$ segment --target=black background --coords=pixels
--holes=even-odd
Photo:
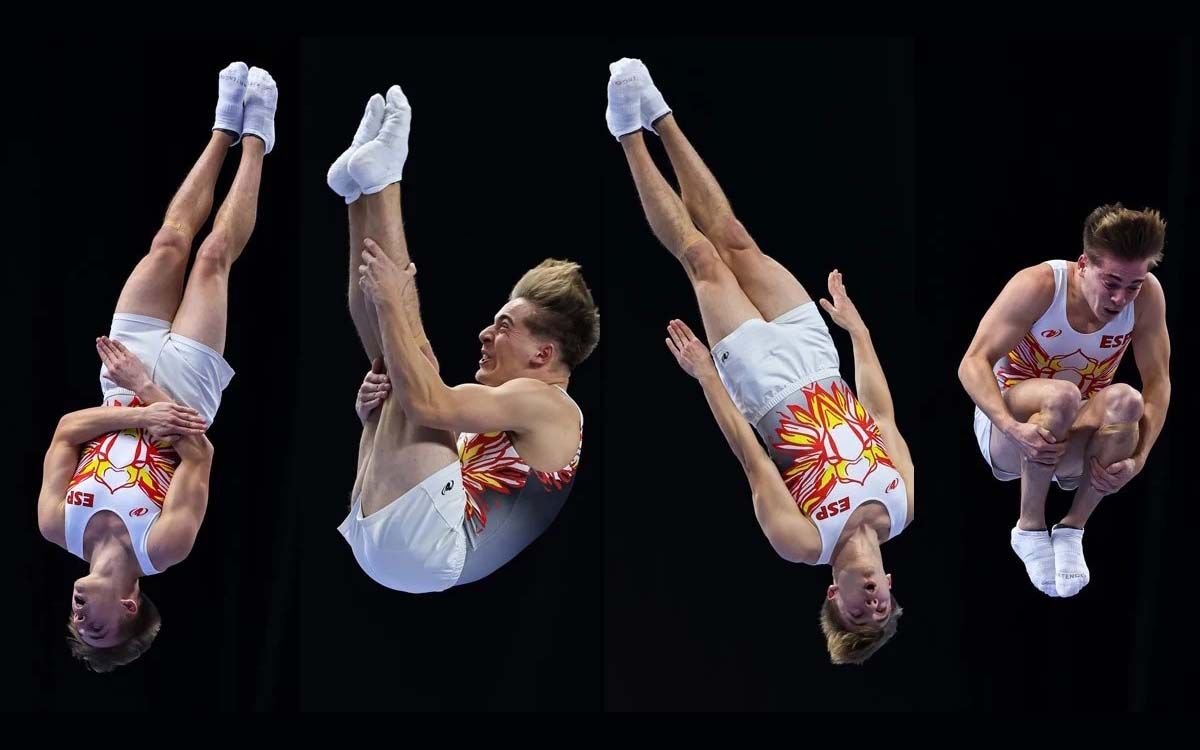
[[[940,637],[930,605],[937,595],[927,587],[936,563],[920,556],[922,520],[884,551],[885,569],[895,572],[896,596],[906,609],[898,636],[863,670],[832,668],[818,626],[818,612],[831,578],[829,569],[792,565],[777,557],[758,528],[744,475],[719,431],[697,384],[680,370],[663,343],[667,321],[678,316],[700,331],[699,312],[684,270],[650,234],[620,148],[612,142],[605,168],[605,234],[607,283],[637,302],[610,312],[611,327],[622,333],[608,377],[607,415],[614,428],[606,460],[610,501],[606,507],[606,705],[611,709],[815,709],[937,706],[944,697],[911,689],[908,676]],[[871,331],[895,397],[899,427],[915,445],[920,416],[912,395],[925,378],[911,363],[915,346],[913,202],[913,47],[906,41],[735,39],[709,43],[644,39],[611,44],[606,59],[629,56],[643,59],[684,131],[723,187],[739,217],[762,249],[792,271],[813,297],[826,295],[826,276],[837,267]],[[853,362],[848,336],[831,323],[846,378],[852,378]],[[674,182],[662,145],[650,134],[647,142],[665,174]]]
[[[1182,39],[593,38],[391,38],[262,42],[211,39],[107,44],[75,39],[35,45],[50,85],[7,129],[8,289],[22,323],[12,333],[8,403],[22,450],[3,547],[13,606],[2,636],[12,655],[5,682],[8,707],[119,710],[188,706],[272,709],[550,708],[595,709],[1120,709],[1182,706],[1195,661],[1187,646],[1194,611],[1186,503],[1195,490],[1171,476],[1196,399],[1186,386],[1190,318],[1184,297],[1195,211],[1194,47]],[[791,565],[776,558],[755,523],[747,487],[697,388],[661,344],[667,319],[700,320],[685,274],[648,231],[622,153],[602,121],[608,61],[640,56],[753,236],[817,297],[835,266],[871,329],[920,475],[918,521],[884,551],[904,613],[897,637],[863,667],[831,667],[816,621],[829,570]],[[404,174],[404,210],[412,255],[421,268],[422,314],[448,383],[470,380],[478,354],[477,336],[523,271],[548,256],[580,260],[602,310],[603,343],[570,383],[587,419],[581,473],[562,515],[539,541],[486,581],[419,598],[382,589],[362,574],[335,528],[347,511],[358,433],[352,398],[367,366],[345,307],[347,225],[342,201],[324,185],[326,167],[348,144],[368,96],[402,84],[414,108],[411,154]],[[277,149],[267,157],[256,231],[232,275],[227,359],[238,370],[210,435],[217,449],[209,513],[191,559],[143,584],[165,616],[159,640],[141,660],[110,675],[91,675],[70,659],[61,631],[69,585],[86,567],[38,537],[33,515],[43,452],[59,414],[99,402],[93,338],[106,331],[121,283],[150,242],[171,195],[206,142],[217,71],[234,58],[269,69],[280,85]],[[1086,540],[1092,583],[1074,600],[1050,600],[1033,589],[1006,540],[1017,513],[1017,485],[994,482],[973,441],[970,404],[954,372],[984,309],[1016,270],[1052,257],[1075,258],[1083,217],[1099,203],[1159,207],[1170,222],[1162,280],[1174,345],[1174,395],[1166,427],[1145,471],[1094,515]],[[854,377],[848,337],[834,327],[846,378]],[[219,202],[237,166],[235,148],[217,186]],[[1070,496],[1052,489],[1051,522]],[[1117,380],[1139,383],[1131,355]],[[670,177],[662,147],[648,134],[651,150]]]
[[[298,314],[306,345],[298,363],[301,400],[294,417],[326,425],[338,442],[341,460],[302,497],[298,605],[303,637],[302,706],[326,708],[597,708],[601,699],[600,672],[602,632],[601,570],[605,429],[603,387],[605,351],[617,333],[607,328],[609,310],[596,215],[601,191],[592,176],[605,133],[603,122],[587,128],[604,105],[604,71],[591,72],[572,44],[513,40],[401,39],[307,43],[304,51],[302,141],[301,289],[310,300]],[[584,443],[579,475],[560,517],[530,548],[485,580],[437,595],[405,596],[376,585],[363,574],[334,528],[345,516],[358,436],[351,400],[368,364],[355,337],[344,303],[347,247],[344,203],[322,183],[329,163],[348,146],[368,97],[400,82],[413,108],[410,154],[401,186],[410,254],[419,267],[423,319],[447,383],[471,382],[479,355],[478,332],[489,324],[522,273],[548,256],[580,261],[601,311],[602,344],[572,377],[569,390],[584,411]],[[313,462],[299,451],[294,457],[296,474],[310,473]]]
[[[316,423],[299,430],[295,353],[303,349],[306,333],[291,323],[304,301],[292,292],[298,282],[299,228],[293,220],[300,174],[294,123],[299,114],[297,46],[208,41],[136,42],[114,45],[77,40],[61,41],[44,52],[50,79],[63,83],[41,110],[54,109],[26,139],[35,187],[28,216],[35,217],[28,288],[33,341],[29,375],[33,417],[26,442],[20,512],[6,529],[25,550],[27,574],[18,577],[28,625],[19,632],[29,664],[9,681],[19,705],[65,709],[140,710],[178,705],[223,708],[288,705],[296,700],[297,630],[285,624],[294,618],[297,577],[293,563],[299,503],[317,501],[290,473],[294,446],[331,430]],[[234,58],[268,69],[281,86],[276,150],[266,158],[255,234],[232,272],[226,358],[238,372],[209,434],[216,448],[207,518],[189,560],[160,576],[143,579],[144,589],[163,614],[163,627],[153,647],[138,662],[107,675],[90,674],[70,657],[63,636],[71,580],[86,573],[86,564],[40,538],[33,523],[42,456],[59,414],[100,404],[95,336],[106,333],[122,283],[147,249],[171,197],[208,140],[215,100],[215,74]],[[235,173],[240,150],[232,150],[217,186],[214,214]],[[323,459],[336,468],[338,452]],[[211,223],[197,235],[197,248]]]
[[[1185,447],[1178,437],[1195,411],[1195,395],[1186,377],[1193,342],[1183,280],[1193,261],[1195,201],[1194,49],[1174,39],[1028,39],[918,44],[918,306],[927,359],[921,368],[942,374],[921,392],[924,438],[915,452],[923,486],[923,548],[940,560],[941,578],[930,582],[946,598],[933,628],[959,631],[959,650],[930,655],[952,660],[964,679],[951,705],[1076,711],[1183,706],[1186,694],[1175,686],[1196,669],[1194,652],[1180,646],[1179,631],[1194,616],[1185,546],[1190,535],[1185,499],[1195,491],[1171,470]],[[1083,220],[1094,207],[1118,201],[1132,208],[1158,207],[1168,221],[1165,260],[1155,272],[1164,287],[1173,346],[1173,397],[1167,421],[1144,471],[1119,493],[1104,500],[1088,525],[1084,544],[1092,581],[1078,596],[1063,601],[1036,592],[1008,545],[1008,533],[1017,518],[1019,484],[996,482],[978,452],[972,430],[972,405],[953,375],[982,315],[1009,278],[1022,268],[1053,258],[1076,259],[1080,252]],[[1047,502],[1048,523],[1055,523],[1069,506],[1071,495],[1053,487]],[[1132,352],[1127,353],[1115,379],[1140,386]]]
[[[349,143],[370,94],[400,82],[414,107],[411,153],[404,174],[404,206],[411,254],[421,267],[424,320],[448,383],[471,381],[478,356],[478,337],[521,274],[547,256],[581,261],[603,314],[607,312],[596,215],[600,194],[590,156],[606,146],[604,124],[579,128],[603,108],[606,71],[573,66],[570,44],[517,45],[476,40],[393,40],[259,44],[244,42],[135,43],[119,48],[71,42],[49,52],[58,79],[75,81],[60,116],[10,154],[35,187],[16,204],[38,218],[28,230],[27,309],[33,318],[28,388],[14,398],[31,403],[18,497],[26,498],[7,527],[16,552],[19,621],[14,634],[28,658],[8,683],[21,707],[134,709],[184,704],[231,708],[378,709],[587,708],[601,705],[602,347],[572,378],[570,390],[586,414],[582,465],[569,502],[547,534],[489,579],[438,595],[411,596],[384,589],[364,576],[336,529],[348,509],[359,431],[352,401],[368,364],[346,310],[347,224],[345,204],[324,185],[327,166]],[[157,229],[169,199],[207,140],[219,69],[235,58],[269,69],[280,87],[276,148],[266,159],[256,231],[232,275],[227,360],[238,370],[210,434],[217,450],[206,524],[187,563],[143,582],[164,615],[164,628],[146,657],[107,676],[90,675],[69,658],[61,633],[70,584],[85,565],[38,538],[33,520],[42,454],[59,414],[99,403],[93,338],[106,331],[119,288]],[[543,88],[524,80],[545,57],[563,59]],[[218,202],[230,183],[239,151],[233,151],[217,188]]]

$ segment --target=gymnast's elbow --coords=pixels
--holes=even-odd
[[[768,540],[776,553],[781,559],[791,563],[801,564],[809,562],[809,556],[806,551],[796,544],[789,538],[782,538],[776,535],[767,534]]]

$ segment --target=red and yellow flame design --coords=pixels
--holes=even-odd
[[[884,447],[878,426],[850,389],[842,384],[834,383],[827,392],[819,383],[813,383],[799,391],[806,403],[785,405],[776,434],[780,440],[773,445],[781,453],[792,457],[792,464],[783,474],[783,478],[802,512],[808,516],[841,483],[863,484],[868,476],[880,465],[892,467],[893,463]]]
[[[510,495],[523,489],[531,473],[549,491],[563,490],[573,482],[580,458],[581,440],[571,464],[555,472],[542,472],[534,470],[520,457],[507,432],[490,432],[463,436],[459,446],[459,454],[463,483],[467,495],[466,516],[478,534],[486,527],[488,514],[487,492],[496,493],[491,500],[496,503],[498,496]]]
[[[527,480],[529,468],[516,452],[506,432],[491,432],[472,435],[461,443],[459,453],[463,482],[467,496],[466,517],[475,527],[476,532],[481,532],[487,523],[488,507],[484,496],[488,491],[508,495],[523,488]]]
[[[1030,332],[1026,334],[1014,349],[1010,351],[996,373],[997,382],[1002,391],[1022,381],[1037,378],[1054,378],[1063,373],[1076,381],[1083,398],[1087,399],[1112,383],[1121,359],[1131,339],[1127,337],[1111,356],[1101,360],[1089,357],[1080,350],[1060,355],[1049,355]],[[1083,360],[1081,366],[1068,363]]]
[[[545,488],[552,491],[561,490],[569,486],[574,480],[580,459],[581,445],[569,465],[555,472],[543,472],[534,470],[534,474]]]
[[[179,462],[179,456],[167,443],[153,443],[143,429],[127,429],[121,431],[109,433],[93,440],[85,445],[76,471],[68,485],[68,490],[89,478],[93,478],[112,493],[132,487],[138,487],[156,506],[162,507],[171,479]],[[136,441],[132,451],[132,457],[124,464],[116,465],[113,455],[114,449],[123,437]]]

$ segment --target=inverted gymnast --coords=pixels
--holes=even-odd
[[[774,550],[787,561],[832,566],[832,580],[820,610],[820,622],[833,663],[862,663],[894,635],[902,611],[892,595],[892,576],[884,571],[880,545],[898,535],[913,519],[914,499],[913,468],[909,451],[895,423],[893,403],[868,330],[848,296],[836,269],[827,278],[831,299],[820,303],[833,320],[851,334],[858,396],[840,376],[838,354],[817,306],[791,272],[762,252],[735,215],[720,186],[687,139],[641,61],[624,58],[610,66],[607,119],[610,130],[622,146],[653,233],[682,265],[695,292],[711,353],[681,320],[670,321],[666,345],[683,369],[698,380],[719,427],[747,475],[758,522]],[[646,146],[643,129],[659,134],[681,189],[678,195],[658,170]],[[764,452],[749,425],[753,425],[768,447]]]
[[[277,86],[267,71],[236,62],[221,70],[215,122],[209,142],[173,198],[147,254],[135,265],[118,298],[109,334],[96,340],[104,405],[63,415],[46,454],[37,517],[42,536],[88,563],[89,573],[75,581],[71,596],[67,636],[72,653],[95,671],[106,672],[137,659],[153,642],[162,623],[158,611],[140,587],[140,577],[160,573],[188,558],[206,513],[213,448],[204,433],[216,415],[223,391],[235,374],[222,356],[226,338],[228,285],[231,267],[246,245],[254,229],[263,158],[273,149]],[[200,244],[191,273],[185,276],[194,236],[211,212],[216,180],[231,145],[243,144],[238,171],[207,238]]]

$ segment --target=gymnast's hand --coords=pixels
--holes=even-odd
[[[208,427],[202,416],[195,409],[170,401],[159,401],[138,409],[142,427],[147,431],[153,440],[172,444],[184,437],[202,435]]]
[[[866,330],[866,326],[853,303],[848,296],[840,272],[836,269],[829,274],[828,281],[828,287],[832,302],[825,299],[820,299],[820,305],[837,325],[851,333]]]
[[[108,371],[109,378],[120,387],[131,391],[136,394],[141,394],[144,388],[152,382],[144,364],[120,342],[102,335],[96,339],[96,349],[104,365]]]
[[[1097,458],[1093,457],[1089,460],[1089,477],[1092,487],[1105,496],[1115,493],[1125,486],[1140,471],[1140,467],[1135,459],[1129,458],[1116,462],[1107,466],[1102,465]]]
[[[1026,460],[1045,465],[1056,465],[1066,451],[1067,441],[1058,441],[1054,434],[1040,425],[1030,422],[1016,422],[1012,427],[1005,431],[1005,435],[1016,442]]]
[[[375,241],[366,238],[362,254],[363,263],[359,267],[360,277],[359,286],[377,305],[388,303],[395,303],[399,302],[405,289],[412,283],[417,271],[415,264],[410,262],[406,268],[400,269]]]
[[[715,365],[707,347],[697,338],[686,324],[679,320],[672,320],[667,327],[669,338],[665,339],[667,347],[675,357],[680,367],[688,374],[697,379],[701,379],[707,376],[717,377]]]
[[[390,380],[386,373],[378,372],[373,368],[366,376],[358,392],[355,406],[356,412],[361,422],[365,425],[371,414],[390,396],[391,390]]]

